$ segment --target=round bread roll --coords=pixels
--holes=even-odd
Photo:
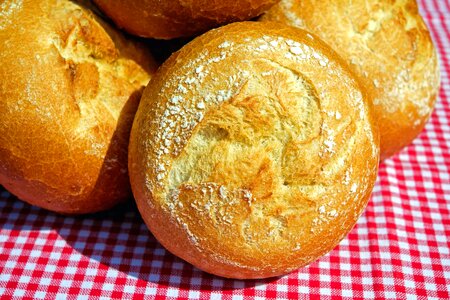
[[[114,1],[104,0],[94,0],[98,7],[116,23],[118,27],[122,28],[130,33],[140,36],[161,39],[167,39],[190,36],[200,33],[217,26],[231,22],[247,20],[252,18],[258,16],[280,0],[224,0],[220,1],[202,0],[180,0],[170,1],[148,0],[118,0]]]
[[[72,214],[94,212],[108,208],[119,202],[131,197],[127,168],[127,146],[133,118],[143,89],[156,67],[151,56],[145,48],[123,36],[94,17],[91,12],[69,0],[43,0],[39,1],[2,1],[0,16],[0,184],[24,201],[59,213]]]
[[[380,136],[381,158],[384,159],[393,155],[412,142],[423,129],[433,109],[439,88],[439,67],[435,50],[427,28],[418,12],[417,3],[413,0],[392,1],[384,0],[357,0],[347,1],[335,0],[331,1],[311,0],[283,0],[262,16],[261,20],[277,21],[304,29],[318,35],[343,57],[363,80],[372,94],[376,118],[380,127]]]
[[[232,24],[207,33],[189,43],[165,62],[145,90],[132,129],[129,150],[129,169],[133,193],[144,220],[155,237],[171,252],[207,272],[226,277],[247,279],[269,277],[284,274],[309,263],[334,248],[353,226],[367,203],[376,178],[379,156],[378,138],[364,90],[340,58],[324,43],[304,31],[274,23],[245,22]]]

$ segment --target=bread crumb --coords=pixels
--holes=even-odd
[[[333,139],[331,138],[333,137],[329,137],[329,139],[324,141],[324,145],[326,146],[325,151],[332,153],[334,153],[334,149],[335,143]]]
[[[319,212],[319,214],[323,214],[325,211],[325,206],[323,205],[321,206],[320,206],[318,210]]]
[[[176,96],[178,95],[174,96],[170,99],[170,101],[171,103],[176,105],[177,104],[184,99],[180,96]]]
[[[278,45],[278,41],[274,40],[273,40],[268,43],[273,47],[277,47]]]
[[[204,66],[200,65],[202,66],[198,66],[195,70],[195,71],[197,74],[201,74],[201,73],[203,70]]]
[[[187,84],[191,84],[195,82],[197,80],[195,78],[191,77],[187,78],[186,78],[184,82]]]
[[[223,185],[221,187],[220,185],[219,191],[219,195],[222,200],[227,198],[226,189]]]
[[[346,185],[348,185],[350,182],[350,174],[349,170],[346,170],[343,183]]]
[[[198,102],[197,104],[197,108],[200,109],[204,109],[205,107],[205,106],[204,102]]]
[[[224,42],[217,47],[221,49],[223,48],[227,48],[231,46],[231,43],[227,41]]]
[[[302,54],[303,52],[303,50],[299,47],[295,46],[291,46],[289,50],[290,50],[290,52],[296,55]]]
[[[337,211],[335,209],[331,210],[329,213],[328,211],[328,216],[331,217],[336,217],[337,215]]]
[[[252,193],[248,190],[244,190],[244,196],[243,194],[244,199],[244,201],[245,199],[250,206],[253,200],[253,196]]]
[[[185,92],[186,94],[188,90],[187,90],[180,82],[177,88],[177,92],[178,91],[185,94]]]
[[[262,51],[268,50],[269,48],[270,47],[266,44],[264,44],[260,45],[257,49],[257,50]]]

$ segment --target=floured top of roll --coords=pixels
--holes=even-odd
[[[220,276],[236,278],[261,278],[284,274],[309,263],[332,249],[352,228],[367,203],[376,177],[379,155],[378,137],[364,89],[337,55],[322,41],[304,31],[273,23],[244,22],[232,24],[209,32],[193,41],[174,54],[160,69],[144,92],[132,130],[129,151],[129,166],[132,188],[140,211],[151,232],[167,249],[201,269]]]

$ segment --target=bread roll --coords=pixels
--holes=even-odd
[[[113,20],[118,26],[135,35],[159,39],[167,39],[190,36],[200,33],[217,26],[236,21],[241,21],[250,19],[259,15],[280,0],[178,0],[170,1],[148,0],[118,0],[114,1],[102,0],[94,0],[101,10]]]
[[[367,88],[371,90],[375,111],[375,115],[380,127],[382,159],[392,156],[410,143],[423,129],[433,109],[439,87],[439,68],[436,53],[427,28],[419,14],[416,2],[412,0],[393,1],[383,0],[334,0],[330,1],[310,0],[284,0],[269,10],[260,20],[277,21],[302,28],[318,35],[338,52],[364,80]]]
[[[1,3],[0,39],[0,184],[26,202],[57,212],[70,214],[94,212],[108,208],[132,196],[127,171],[127,145],[132,122],[143,88],[148,82],[156,67],[151,56],[145,48],[123,36],[94,17],[91,12],[68,0],[8,1]]]
[[[367,203],[376,177],[379,155],[378,137],[364,90],[340,58],[323,42],[302,30],[273,23],[244,22],[231,24],[203,35],[189,43],[165,62],[145,90],[132,129],[129,150],[129,169],[133,193],[144,220],[156,238],[171,252],[207,272],[230,278],[262,278],[284,274],[309,263],[334,248],[353,226]]]

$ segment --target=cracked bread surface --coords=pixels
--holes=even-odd
[[[282,275],[307,264],[334,248],[353,226],[367,203],[376,178],[379,156],[378,134],[374,124],[366,92],[346,65],[327,45],[305,31],[273,23],[242,22],[229,25],[202,35],[171,56],[158,71],[144,92],[132,129],[129,150],[129,172],[134,196],[144,220],[155,237],[171,252],[207,272],[230,278],[261,278]]]
[[[127,151],[129,132],[141,93],[156,68],[156,64],[145,47],[125,37],[98,18],[82,5],[66,0],[56,1],[48,0],[32,1],[9,0],[1,2],[0,11],[0,82],[0,184],[26,202],[54,211],[67,214],[94,212],[108,208],[131,197],[127,168]]]
[[[396,1],[384,0],[323,1],[315,0],[282,0],[261,17],[262,21],[275,21],[298,27],[316,34],[326,42],[346,60],[350,66],[361,78],[372,95],[376,118],[380,127],[380,143],[382,159],[390,157],[412,142],[422,131],[433,110],[440,84],[439,66],[435,49],[428,30],[419,13],[416,0],[400,0]]]

